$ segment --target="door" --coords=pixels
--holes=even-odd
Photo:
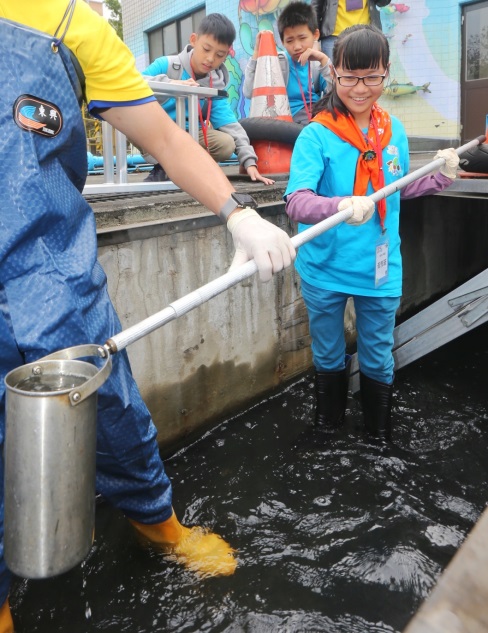
[[[466,142],[486,132],[486,118],[488,114],[488,1],[463,6],[462,49],[461,97],[461,115],[462,131],[461,135],[462,141]]]

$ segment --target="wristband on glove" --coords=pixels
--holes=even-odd
[[[250,208],[255,209],[259,206],[258,205],[255,199],[251,195],[244,193],[233,192],[229,198],[220,210],[219,215],[222,222],[226,222],[231,214],[238,209]]]
[[[232,234],[234,229],[240,221],[241,222],[244,218],[255,216],[260,217],[258,213],[252,208],[247,207],[242,210],[232,214],[229,219],[227,223],[227,227]]]

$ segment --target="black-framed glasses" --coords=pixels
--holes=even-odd
[[[382,84],[387,75],[387,71],[383,74],[375,75],[370,75],[362,77],[354,76],[339,76],[335,70],[337,80],[341,86],[346,87],[355,87],[361,79],[365,86],[377,86]]]

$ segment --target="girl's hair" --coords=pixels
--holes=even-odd
[[[389,61],[389,46],[388,41],[382,31],[373,25],[358,24],[347,28],[338,36],[333,48],[333,64],[335,68],[341,67],[350,71],[368,68],[376,68],[382,65],[387,69]],[[335,81],[331,90],[315,103],[313,110],[313,115],[323,110],[330,111],[335,119],[337,116],[337,111],[347,116],[349,112],[338,96]]]

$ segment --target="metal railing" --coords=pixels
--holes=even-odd
[[[179,189],[172,181],[156,182],[128,182],[127,154],[127,137],[116,129],[114,142],[114,131],[111,125],[103,120],[102,127],[103,165],[103,183],[85,185],[83,194],[124,193]],[[228,97],[226,91],[211,88],[170,83],[149,80],[148,84],[153,91],[158,101],[161,102],[168,98],[176,98],[176,122],[182,129],[186,129],[186,111],[188,111],[188,132],[198,143],[199,127],[198,103],[201,98],[219,97],[224,98]],[[115,144],[115,157],[113,148]]]

